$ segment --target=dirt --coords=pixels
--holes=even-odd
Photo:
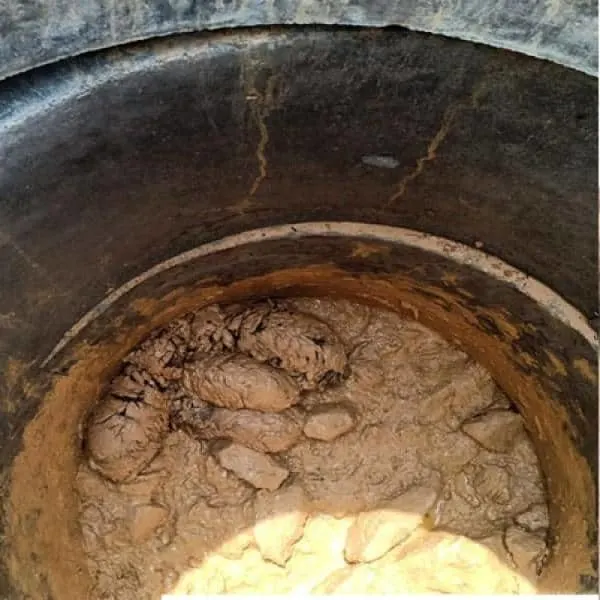
[[[390,312],[344,301],[296,299],[248,306],[210,307],[182,317],[155,333],[124,360],[122,371],[101,397],[82,427],[85,448],[76,481],[87,566],[94,582],[91,599],[159,598],[161,593],[294,593],[527,592],[533,590],[547,554],[548,509],[538,460],[518,414],[484,369],[426,328]]]

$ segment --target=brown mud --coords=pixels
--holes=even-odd
[[[91,599],[157,598],[164,592],[193,593],[391,593],[436,592],[520,593],[532,591],[544,565],[549,517],[539,463],[520,416],[483,367],[425,327],[391,312],[349,302],[305,298],[241,306],[209,307],[177,319],[155,332],[124,359],[123,368],[85,419],[81,434],[85,446],[76,477],[78,520],[83,535],[86,567],[92,579]]]

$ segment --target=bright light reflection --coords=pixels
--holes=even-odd
[[[284,568],[264,560],[252,540],[251,531],[241,532],[213,552],[196,566],[184,572],[163,600],[172,600],[229,593],[239,595],[267,594],[272,595],[401,594],[522,594],[529,595],[537,593],[534,584],[514,569],[504,553],[500,537],[495,545],[485,545],[460,536],[440,531],[428,531],[420,527],[405,541],[374,562],[350,565],[344,561],[344,550],[348,529],[355,518],[349,517],[339,519],[319,513],[310,517],[306,523],[303,536],[295,543],[292,554]],[[220,554],[224,549],[230,557],[232,548],[237,548],[239,558],[225,558]],[[273,532],[278,535],[277,517],[273,520]]]

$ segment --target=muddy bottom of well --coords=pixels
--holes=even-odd
[[[386,311],[349,302],[302,298],[240,306],[205,308],[177,320],[154,334],[126,358],[121,371],[81,428],[86,457],[77,476],[81,526],[90,571],[95,582],[93,599],[155,599],[166,593],[391,593],[436,592],[518,593],[533,591],[547,553],[548,512],[540,467],[520,417],[483,368],[423,326]]]

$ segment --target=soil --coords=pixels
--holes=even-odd
[[[533,591],[547,554],[548,510],[540,466],[519,414],[481,366],[425,327],[387,311],[345,301],[301,298],[242,306],[212,306],[179,318],[157,331],[125,358],[121,371],[86,418],[82,432],[84,451],[76,482],[87,565],[94,582],[91,599],[154,599],[165,593],[400,593],[423,592],[472,593],[527,593]]]

